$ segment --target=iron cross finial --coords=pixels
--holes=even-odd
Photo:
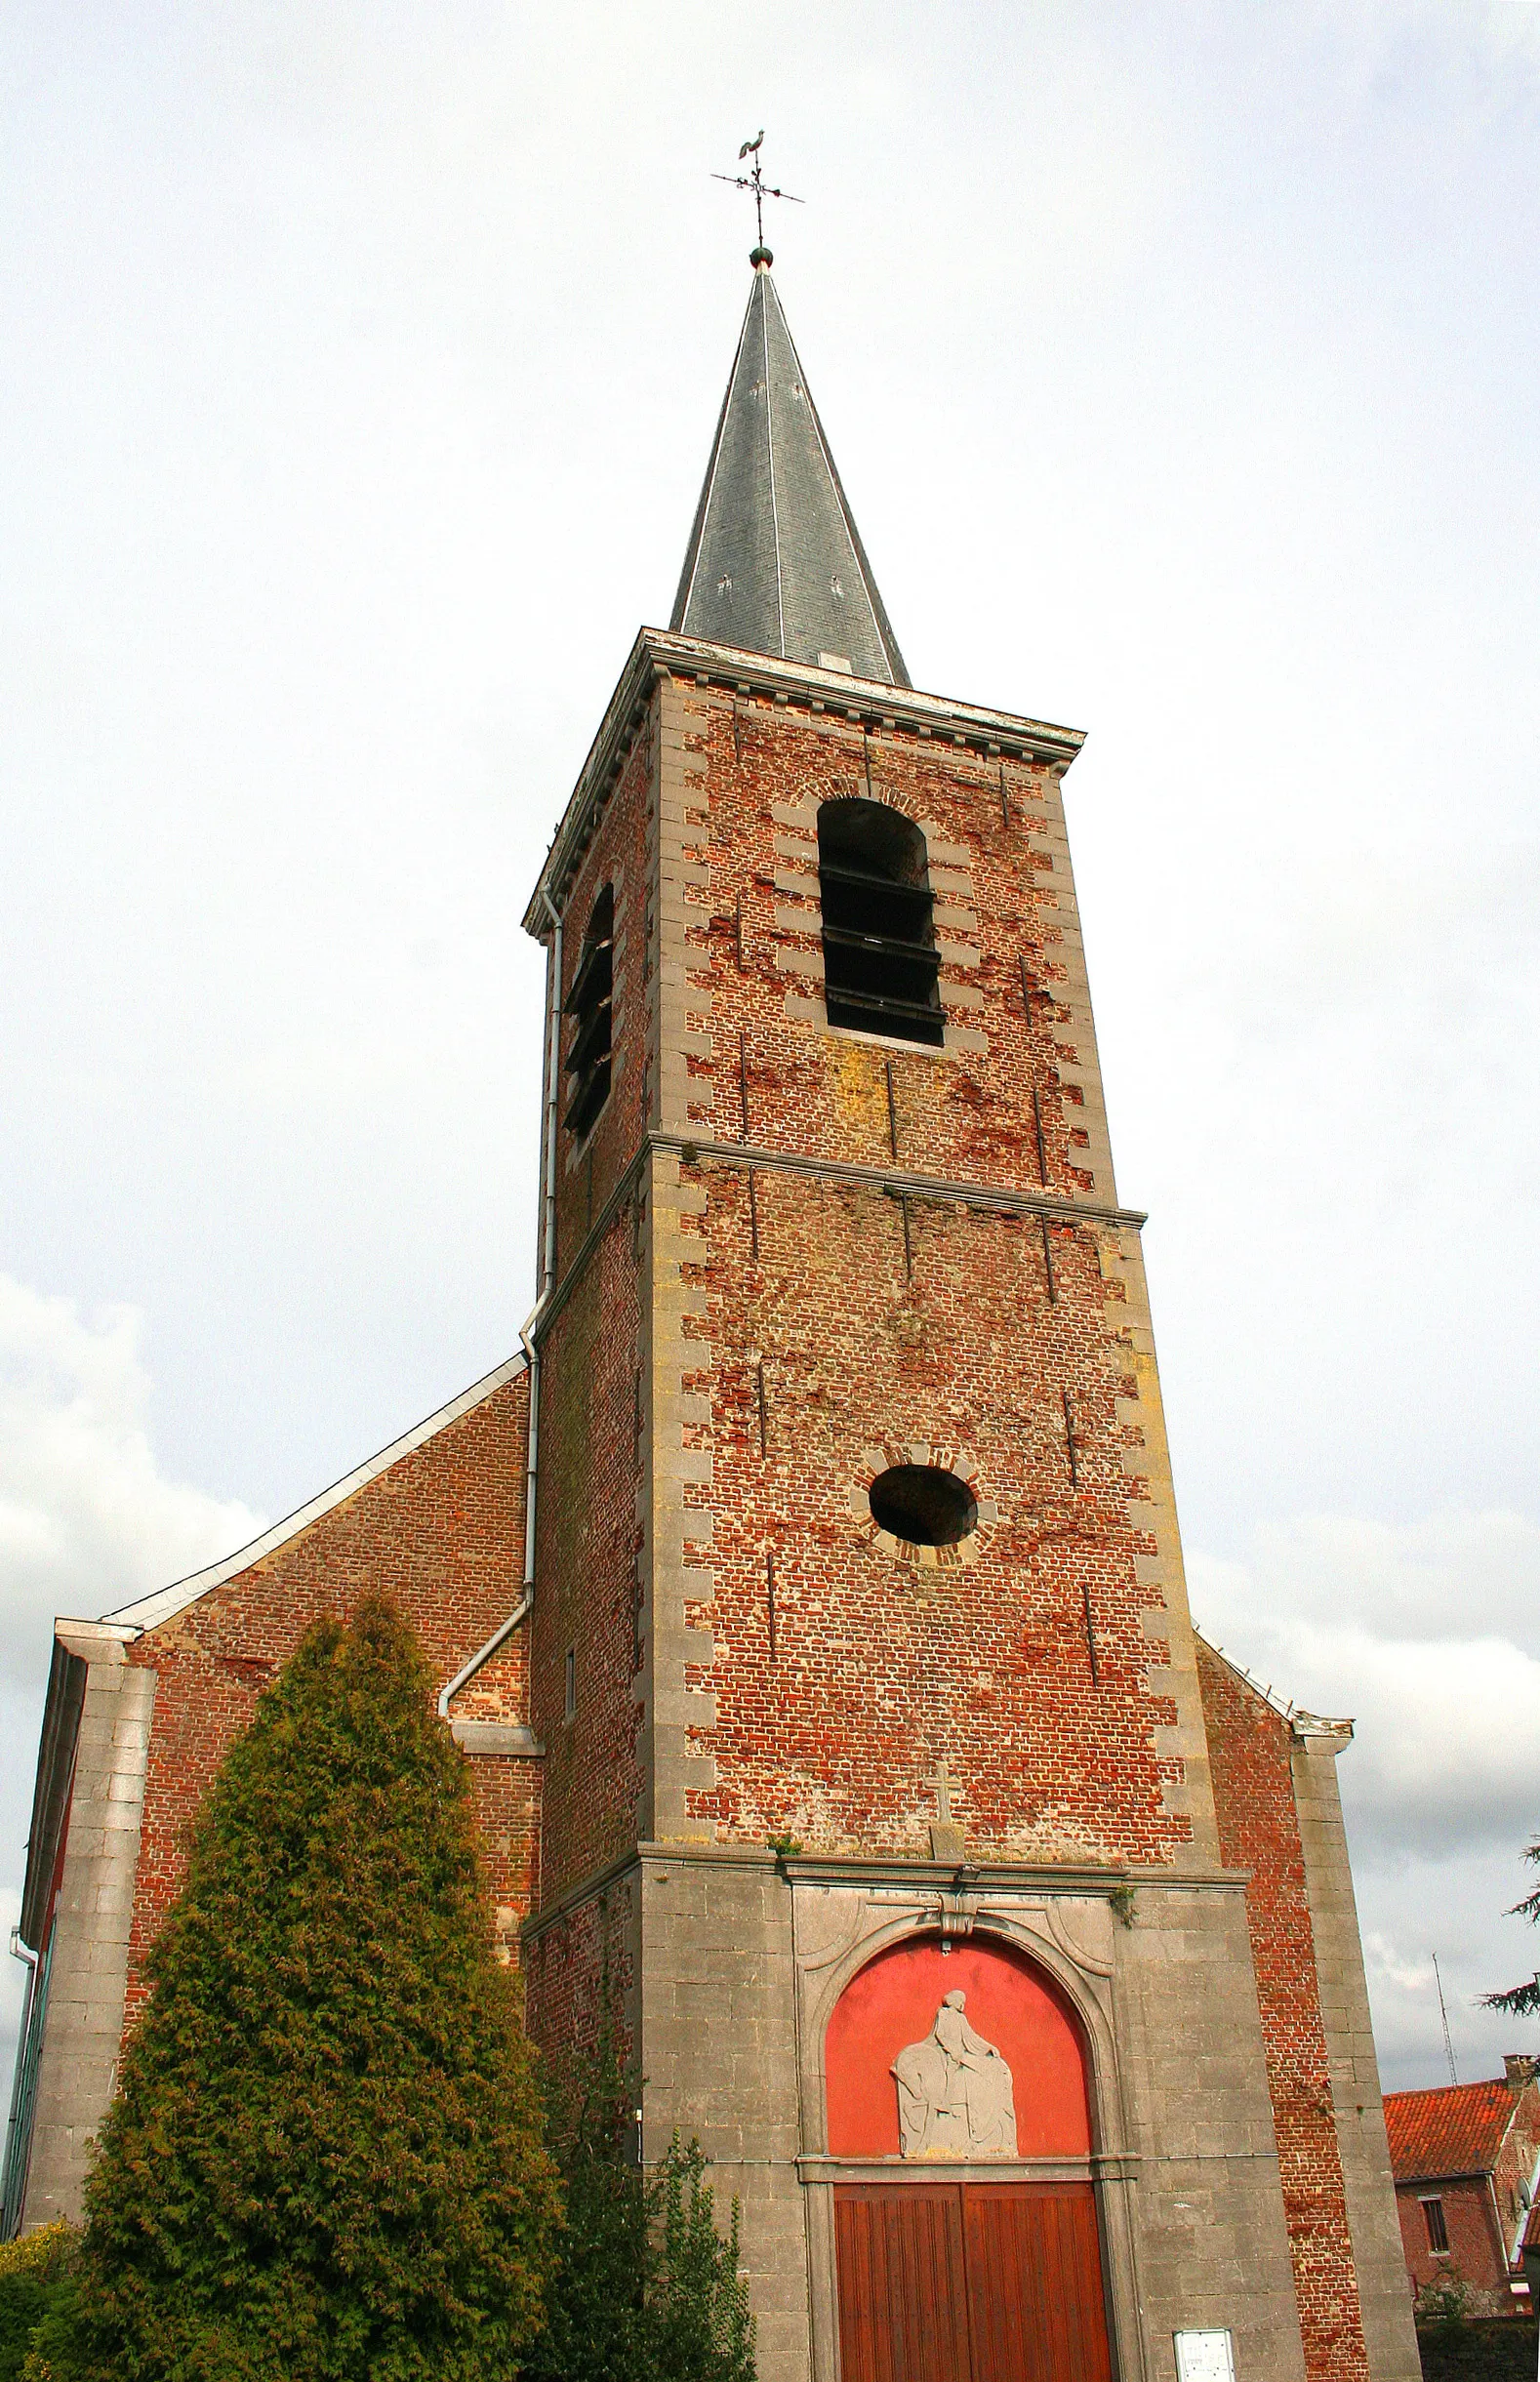
[[[793,194],[764,182],[759,152],[765,135],[762,127],[755,137],[743,142],[739,155],[740,165],[747,159],[752,159],[750,174],[735,176],[711,176],[753,194],[756,211],[756,244],[750,261],[756,268],[773,263],[772,254],[764,244],[762,207],[764,197],[785,199],[794,203],[806,203]]]

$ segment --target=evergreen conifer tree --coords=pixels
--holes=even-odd
[[[547,2295],[547,2327],[529,2352],[522,2382],[647,2382],[645,2293],[651,2255],[649,2197],[646,2180],[634,2157],[635,2123],[612,2036],[607,2030],[590,2059],[559,2080],[548,2132],[560,2167],[564,2212],[557,2264]]]
[[[652,2186],[655,2250],[647,2299],[651,2371],[657,2382],[754,2382],[754,2335],[746,2283],[739,2271],[739,2205],[733,2200],[727,2237],[716,2232],[711,2190],[704,2182],[705,2160],[697,2141],[682,2145],[676,2135]]]
[[[1540,2015],[1540,1972],[1528,1981],[1506,1991],[1483,1997],[1485,2005],[1502,2010],[1511,2015],[1527,2016]],[[1511,1909],[1510,1915],[1523,1917],[1540,1925],[1540,1886]],[[1525,1848],[1522,1858],[1540,1868],[1540,1837]]]
[[[592,2057],[570,2084],[550,2128],[562,2174],[565,2214],[558,2266],[549,2290],[547,2328],[529,2352],[522,2382],[754,2382],[754,2331],[739,2262],[738,2205],[734,2200],[727,2236],[719,2235],[700,2146],[675,2141],[650,2175],[637,2163],[634,2094],[627,2090],[613,2036],[607,2029]]]
[[[131,2037],[89,2185],[71,2300],[41,2327],[29,2372],[106,2382],[475,2382],[511,2374],[540,2324],[558,2208],[511,1978],[496,1961],[463,1763],[431,1709],[431,1678],[410,1632],[390,1605],[373,1600],[344,1629],[329,1622],[312,1629],[226,1758],[196,1823],[186,1882],[149,1956],[150,2000]]]

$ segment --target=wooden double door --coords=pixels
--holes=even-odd
[[[966,2183],[917,2179],[890,2185],[836,2186],[834,2197],[841,2382],[1112,2382],[1097,2206],[1089,2183]]]

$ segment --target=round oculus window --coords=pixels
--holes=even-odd
[[[968,1483],[956,1474],[934,1466],[904,1465],[891,1468],[872,1481],[869,1494],[871,1513],[880,1529],[912,1546],[944,1547],[957,1544],[974,1529],[978,1516],[977,1501]]]

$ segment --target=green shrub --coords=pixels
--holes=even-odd
[[[644,2179],[631,2154],[635,2134],[630,2096],[625,2089],[612,2039],[606,2035],[591,2062],[584,2062],[565,2077],[547,2125],[562,2178],[563,2216],[556,2266],[547,2294],[547,2327],[529,2351],[523,2371],[526,2382],[641,2382],[644,2375],[644,2297],[649,2256],[649,2208]]]
[[[1451,2261],[1420,2291],[1416,2298],[1414,2314],[1418,2327],[1425,2329],[1457,2330],[1469,2317],[1471,2309],[1471,2291],[1458,2267]]]
[[[0,2382],[16,2382],[22,2372],[31,2336],[60,2288],[71,2244],[77,2238],[76,2230],[61,2220],[23,2235],[0,2246]]]
[[[1516,2317],[1418,2327],[1418,2340],[1424,2382],[1533,2382],[1536,2373],[1537,2338],[1535,2322]]]
[[[196,1821],[186,1882],[149,1956],[150,2000],[130,2040],[86,2194],[87,2222],[66,2301],[45,2318],[37,2342],[34,2382],[431,2382],[508,2376],[540,2323],[558,2207],[511,1978],[498,1963],[473,1842],[465,1767],[431,1708],[431,1677],[409,1631],[389,1605],[371,1600],[349,1626],[312,1629],[230,1753]]]
[[[551,2129],[562,2175],[565,2212],[558,2266],[549,2290],[547,2330],[530,2347],[522,2382],[754,2382],[753,2326],[739,2267],[739,2211],[734,2200],[727,2235],[719,2236],[700,2147],[675,2141],[651,2175],[637,2164],[633,2095],[627,2091],[612,2040],[607,2035],[553,2115]]]
[[[753,2328],[746,2285],[739,2272],[739,2202],[734,2198],[726,2239],[716,2232],[711,2192],[704,2181],[705,2160],[697,2142],[681,2145],[676,2134],[650,2187],[655,2248],[647,2294],[650,2371],[661,2382],[754,2382]]]

